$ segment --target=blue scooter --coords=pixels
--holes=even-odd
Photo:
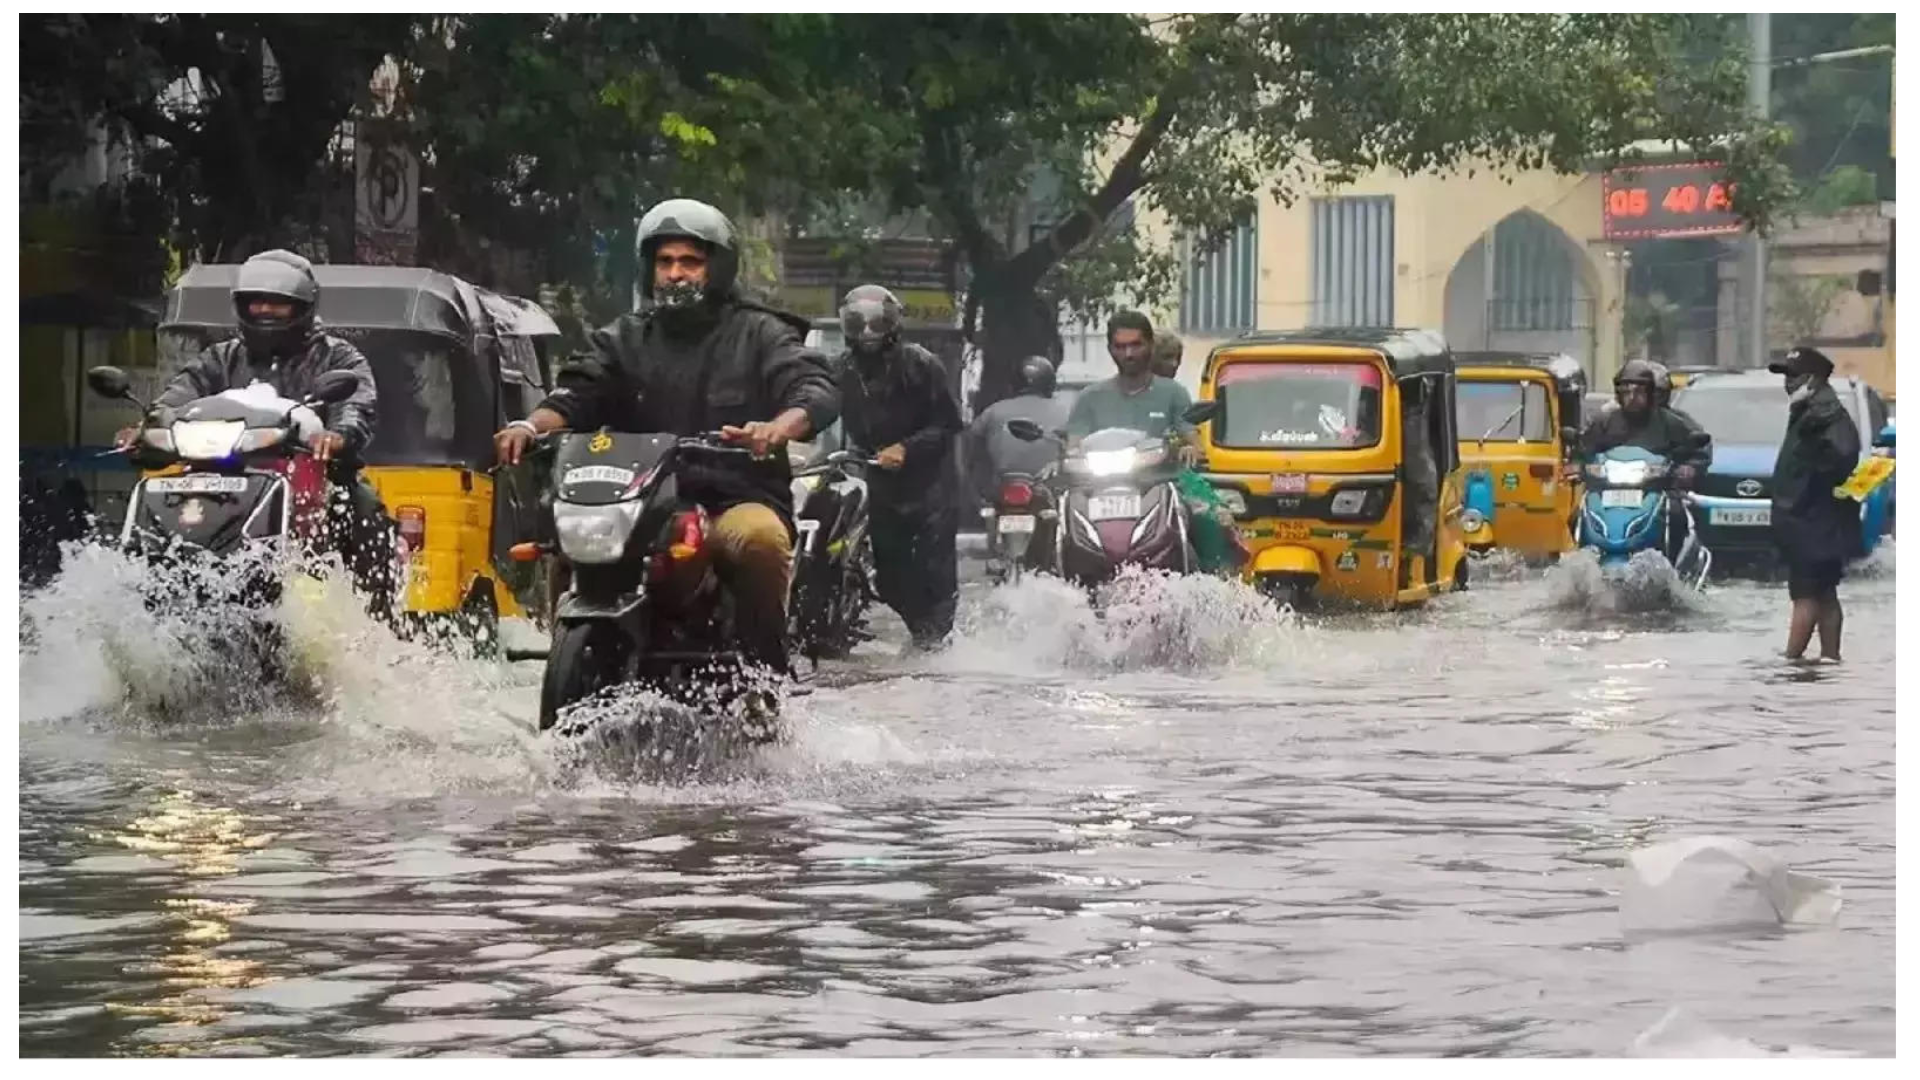
[[[1670,463],[1658,455],[1639,447],[1619,447],[1605,452],[1586,466],[1586,491],[1580,516],[1579,544],[1596,552],[1601,568],[1623,567],[1641,551],[1652,550],[1665,554],[1668,516],[1673,506],[1688,519],[1688,534],[1672,564],[1679,581],[1697,590],[1703,588],[1712,563],[1712,554],[1699,540],[1688,500],[1669,490]]]

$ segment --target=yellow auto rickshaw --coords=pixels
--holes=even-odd
[[[522,417],[545,395],[550,350],[560,339],[559,327],[538,305],[485,290],[449,275],[423,268],[316,264],[320,295],[317,315],[325,331],[350,341],[368,358],[378,388],[378,421],[375,437],[363,454],[367,474],[395,522],[410,563],[404,609],[416,623],[445,617],[492,643],[500,616],[522,616],[539,586],[537,569],[510,559],[510,545],[534,529],[535,500],[530,491],[496,500],[492,436],[509,419]],[[170,292],[158,332],[162,368],[175,369],[210,343],[235,333],[230,291],[238,266],[197,265],[188,269]]]
[[[1567,355],[1511,352],[1457,352],[1457,413],[1461,456],[1465,464],[1463,530],[1470,552],[1484,555],[1499,546],[1532,559],[1552,559],[1574,548],[1573,527],[1581,490],[1567,466],[1577,445],[1586,386],[1585,372],[1577,361]]]
[[[1466,587],[1466,550],[1461,531],[1462,487],[1454,404],[1455,365],[1443,339],[1432,330],[1312,329],[1252,334],[1214,348],[1202,374],[1199,399],[1219,403],[1215,415],[1201,430],[1206,476],[1236,519],[1249,557],[1244,571],[1251,585],[1295,607],[1316,600],[1385,609],[1419,605],[1438,593]]]

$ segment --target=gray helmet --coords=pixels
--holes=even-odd
[[[1044,357],[1036,355],[1023,359],[1016,372],[1016,389],[1023,394],[1032,394],[1043,397],[1052,397],[1056,387],[1056,372],[1053,364]]]
[[[1664,364],[1649,360],[1648,365],[1653,371],[1653,401],[1656,406],[1665,407],[1669,404],[1673,390],[1673,382],[1670,370]]]
[[[840,310],[842,328],[848,345],[857,350],[872,353],[887,347],[897,341],[904,318],[904,308],[895,295],[883,287],[866,283],[847,292]]]
[[[239,268],[230,293],[242,339],[252,352],[285,357],[304,348],[312,336],[319,293],[318,283],[309,260],[293,252],[277,249],[254,255]],[[293,315],[286,319],[256,317],[249,310],[250,302],[261,298],[288,301],[294,305]]]
[[[661,242],[671,239],[695,240],[707,248],[709,260],[706,298],[725,296],[732,288],[737,278],[739,266],[736,229],[726,215],[712,205],[692,199],[674,198],[655,205],[641,219],[637,232],[642,295],[651,299],[654,293],[654,274],[652,268],[655,251]]]

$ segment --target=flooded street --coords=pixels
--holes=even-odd
[[[118,708],[117,671],[164,683],[181,663],[121,629],[110,574],[25,602],[38,650],[23,648],[21,746],[21,1052],[28,1055],[575,1053],[954,1055],[1619,1055],[1675,1005],[1733,1038],[1875,1056],[1894,1052],[1894,578],[1886,563],[1845,583],[1847,664],[1793,669],[1777,659],[1788,609],[1783,587],[1726,584],[1671,614],[1617,615],[1571,599],[1574,568],[1510,572],[1413,614],[1291,621],[1218,581],[1147,583],[1123,594],[1103,622],[1057,583],[966,587],[959,645],[934,659],[895,660],[893,642],[826,673],[817,692],[790,703],[792,741],[685,784],[572,775],[530,731],[539,668],[453,660],[323,612],[305,644],[327,696],[218,721]],[[1743,838],[1844,889],[1845,908],[1833,927],[1640,939],[1622,932],[1617,897],[1629,849],[1697,834]]]

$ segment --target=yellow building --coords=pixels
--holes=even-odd
[[[1177,327],[1186,343],[1182,379],[1194,383],[1212,346],[1249,328],[1274,329],[1340,325],[1389,325],[1440,329],[1453,348],[1559,351],[1581,360],[1596,383],[1604,385],[1622,361],[1621,312],[1627,266],[1603,237],[1602,186],[1598,173],[1573,176],[1535,170],[1510,177],[1480,169],[1475,176],[1376,173],[1348,186],[1303,194],[1289,208],[1270,198],[1215,251],[1195,260],[1181,287],[1176,308],[1157,312],[1156,322]],[[1145,228],[1166,228],[1143,214]]]

